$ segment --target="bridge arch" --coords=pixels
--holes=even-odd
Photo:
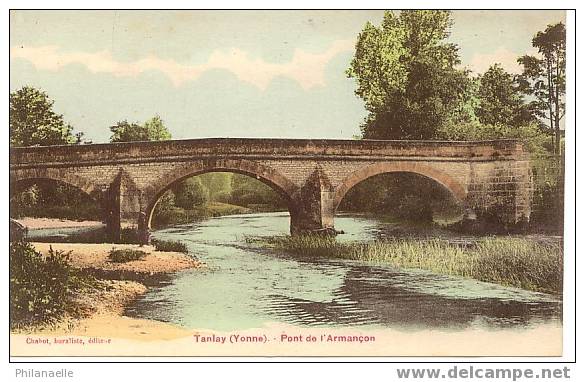
[[[96,199],[96,195],[102,190],[87,179],[69,171],[60,171],[59,169],[51,168],[38,168],[36,169],[25,169],[14,171],[10,173],[10,191],[13,192],[18,184],[21,184],[27,182],[33,182],[36,180],[50,180],[67,184],[77,188],[91,197],[91,198]]]
[[[288,206],[289,212],[292,213],[296,210],[293,195],[297,192],[298,188],[293,182],[276,170],[272,168],[257,162],[243,159],[220,159],[195,162],[191,162],[167,172],[144,190],[145,206],[143,211],[146,216],[147,228],[151,228],[152,216],[155,208],[162,194],[170,188],[173,184],[187,178],[198,175],[211,172],[231,172],[249,176],[258,180],[266,184],[286,199]]]
[[[466,190],[462,184],[447,173],[425,164],[409,162],[384,162],[368,165],[354,172],[347,177],[342,182],[336,189],[333,203],[334,207],[334,211],[336,211],[342,200],[350,189],[359,183],[367,179],[380,174],[401,172],[418,174],[430,179],[440,184],[451,193],[458,203],[464,206],[467,194]]]

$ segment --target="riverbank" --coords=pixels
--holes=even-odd
[[[172,321],[185,328],[184,332],[176,332],[176,327],[160,328],[167,333],[164,339],[151,325],[159,322],[133,319],[117,315],[106,321],[99,315],[85,321],[83,334],[65,330],[55,335],[11,334],[10,348],[12,356],[230,356],[299,356],[410,356],[552,356],[562,354],[562,303],[553,297],[466,279],[446,277],[425,272],[399,270],[351,261],[326,259],[317,257],[295,257],[285,253],[259,250],[241,244],[244,235],[285,235],[289,228],[289,215],[284,213],[212,219],[198,224],[153,232],[156,240],[182,240],[209,264],[209,269],[180,272],[167,283],[166,276],[144,299],[130,305],[126,311],[130,316]],[[339,218],[337,222],[348,233],[337,240],[371,240],[378,225],[363,219]],[[50,344],[34,343],[37,338],[48,339]]]
[[[555,294],[562,294],[563,258],[562,242],[543,242],[517,237],[492,237],[478,239],[472,242],[452,243],[448,240],[434,239],[426,240],[414,239],[385,240],[369,242],[342,243],[331,237],[308,235],[306,236],[280,236],[256,238],[248,237],[245,241],[255,246],[288,252],[300,256],[321,256],[362,261],[379,264],[385,264],[397,267],[422,269],[441,274],[460,276],[533,291]]]
[[[262,212],[276,212],[281,210],[270,205],[262,204],[256,204],[247,206],[243,206],[220,202],[208,202],[206,204],[189,209],[185,209],[177,207],[172,207],[162,211],[156,210],[153,216],[153,227],[159,229],[178,225],[191,223],[214,217],[218,217],[232,215],[250,214]]]
[[[136,244],[91,244],[69,243],[48,243],[32,242],[34,248],[46,256],[50,247],[54,250],[61,250],[70,253],[69,257],[71,265],[80,269],[99,271],[130,272],[140,276],[160,274],[177,272],[181,270],[200,267],[202,264],[197,260],[190,256],[177,252],[169,252],[155,251],[154,247],[150,245],[140,246]],[[127,249],[144,251],[146,255],[143,259],[121,263],[111,262],[108,257],[111,250]]]
[[[23,217],[15,219],[17,221],[28,229],[30,230],[39,229],[47,229],[51,228],[55,229],[60,228],[73,228],[98,227],[104,224],[100,221],[80,221],[64,219],[50,218]]]
[[[50,248],[68,253],[68,261],[74,268],[96,279],[90,285],[75,293],[72,297],[75,314],[66,314],[55,323],[13,330],[14,335],[32,335],[46,337],[68,335],[149,340],[159,340],[177,338],[189,335],[187,331],[176,326],[152,320],[135,319],[123,316],[126,306],[149,289],[142,283],[150,278],[203,266],[198,260],[182,253],[174,252],[157,252],[154,247],[123,244],[38,243],[32,243],[36,251],[44,256],[48,255]],[[117,263],[107,260],[111,249],[129,249],[145,251],[146,255],[142,259],[123,263]]]

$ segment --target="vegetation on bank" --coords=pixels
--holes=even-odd
[[[67,314],[76,314],[75,294],[90,288],[95,288],[98,283],[96,279],[77,270],[69,264],[69,254],[62,251],[55,251],[51,248],[46,257],[34,249],[32,245],[26,241],[18,240],[10,243],[9,253],[10,259],[10,324],[12,329],[55,323],[58,319]]]
[[[9,255],[10,273],[10,330],[34,330],[61,324],[71,318],[75,319],[85,317],[95,311],[91,296],[97,296],[110,293],[118,293],[111,289],[117,280],[142,280],[155,274],[166,273],[188,268],[195,266],[197,262],[193,257],[171,254],[162,258],[154,256],[149,261],[146,251],[131,248],[113,249],[108,252],[108,248],[104,248],[97,256],[94,265],[87,267],[86,259],[79,261],[79,257],[70,251],[54,250],[52,246],[48,245],[35,248],[30,242],[20,239],[10,241]],[[170,249],[180,249],[181,242],[164,242],[165,251],[177,252]],[[123,263],[145,259],[130,266]]]
[[[124,263],[132,261],[140,260],[146,257],[147,253],[141,250],[127,249],[112,249],[110,252],[108,257],[111,262],[120,263]]]
[[[154,246],[156,251],[171,252],[176,252],[185,253],[185,254],[189,252],[186,244],[182,242],[178,241],[168,240],[152,239],[152,243]]]
[[[203,205],[195,206],[190,209],[185,209],[178,207],[172,206],[155,210],[153,217],[153,228],[161,228],[174,225],[185,224],[213,217],[228,215],[251,213],[251,209],[244,207],[225,203],[215,202],[211,202]]]
[[[102,213],[98,202],[77,188],[63,183],[60,183],[50,180],[38,181],[33,184],[28,184],[18,185],[14,193],[10,199],[10,216],[13,218],[25,217],[52,218],[65,219],[78,221],[87,220],[100,220]]]
[[[212,217],[264,211],[278,211],[287,209],[286,203],[279,194],[265,184],[258,180],[244,175],[222,172],[204,174],[189,178],[174,185],[162,195],[153,212],[152,224],[154,228],[160,228],[168,226],[187,223]]]
[[[120,238],[116,240],[113,240],[107,231],[105,227],[92,228],[81,230],[78,232],[66,235],[46,236],[35,238],[35,241],[50,243],[106,243],[127,244],[139,244],[141,243],[138,236],[138,231],[136,227],[126,227],[121,229]]]
[[[331,237],[315,235],[277,236],[266,238],[249,237],[245,240],[251,244],[287,252],[301,256],[320,256],[349,259],[389,265],[398,267],[422,269],[442,274],[462,276],[488,282],[535,291],[558,294],[562,292],[563,258],[562,243],[540,243],[523,238],[507,237],[497,237],[483,238],[464,246],[451,243],[447,240],[435,239],[428,240],[412,239],[388,240],[369,242],[342,243]]]

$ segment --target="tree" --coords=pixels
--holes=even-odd
[[[279,209],[287,206],[286,202],[278,192],[277,192],[268,185],[253,177],[239,174],[233,174],[231,181],[231,196],[230,203],[242,206],[250,207],[252,205],[264,205],[272,209]]]
[[[197,177],[191,177],[177,184],[172,190],[175,196],[174,203],[176,206],[184,209],[192,209],[193,207],[205,204],[209,199],[209,191],[205,188]]]
[[[166,127],[165,127],[163,122],[159,115],[155,115],[154,117],[148,120],[144,124],[144,128],[147,132],[148,137],[151,138],[148,140],[156,141],[169,140],[172,138],[170,133]]]
[[[130,123],[126,120],[118,122],[116,125],[109,127],[113,134],[110,138],[110,142],[121,142],[144,141],[148,141],[150,140],[145,129],[137,123]]]
[[[513,75],[505,71],[500,64],[494,64],[482,75],[478,77],[478,88],[477,92],[478,102],[475,113],[481,123],[491,125],[498,125],[518,127],[519,126],[524,126],[536,121],[524,100],[523,95],[514,79]]]
[[[110,142],[152,141],[171,140],[171,135],[161,119],[158,115],[148,120],[142,125],[136,122],[134,123],[130,123],[126,120],[118,122],[116,125],[109,127],[113,134],[110,138]]]
[[[467,72],[454,68],[460,63],[457,46],[446,42],[452,22],[450,12],[446,11],[402,11],[398,17],[392,12],[386,11],[380,28],[368,22],[358,37],[355,54],[346,75],[351,78],[356,78],[357,84],[356,94],[364,100],[365,106],[369,113],[362,127],[363,137],[379,139],[428,139],[437,138],[441,127],[449,121],[466,117],[463,113],[466,109],[462,106],[470,95],[469,89],[472,84]]]
[[[175,207],[175,196],[172,190],[167,190],[160,198],[157,203],[155,212],[158,211],[167,211]]]
[[[533,39],[531,44],[539,50],[540,57],[527,55],[521,57],[517,60],[523,67],[523,72],[519,77],[519,82],[523,91],[535,99],[530,105],[535,115],[548,121],[548,126],[554,137],[553,147],[556,154],[560,154],[560,143],[561,139],[560,122],[565,113],[566,73],[566,34],[565,25],[561,22],[548,27],[543,31],[539,31]]]
[[[56,113],[52,110],[54,101],[50,99],[44,91],[28,86],[26,86],[10,94],[9,101],[10,106],[9,113],[10,139],[10,145],[16,147],[42,145],[58,145],[74,143],[75,139],[72,134],[72,129],[71,125],[65,123],[62,115]]]
[[[204,186],[209,190],[209,197],[211,201],[222,201],[219,199],[224,199],[231,194],[231,186],[232,178],[233,174],[226,172],[209,172],[198,176]]]

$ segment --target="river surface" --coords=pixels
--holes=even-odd
[[[168,240],[179,240],[187,244],[190,252],[207,264],[206,268],[183,271],[152,285],[148,292],[127,309],[125,315],[169,322],[183,327],[227,331],[262,327],[270,323],[285,323],[300,326],[321,326],[332,327],[355,326],[404,330],[436,329],[445,330],[459,330],[476,327],[501,328],[524,328],[547,324],[561,324],[562,303],[558,297],[456,277],[440,275],[424,271],[402,269],[347,260],[322,258],[296,258],[292,255],[254,248],[245,244],[244,236],[265,236],[289,234],[289,213],[263,213],[220,217],[154,232],[152,237]],[[345,216],[336,218],[336,228],[346,231],[337,240],[372,240],[379,236],[382,224],[371,218]]]

